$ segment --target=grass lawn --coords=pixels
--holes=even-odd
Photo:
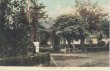
[[[74,53],[70,54],[73,55],[71,54],[81,56],[87,56],[83,58],[82,57],[80,58],[73,58],[59,59],[55,59],[55,63],[56,62],[58,67],[108,67],[109,65],[109,52],[107,51],[101,51],[103,52],[99,51],[101,52],[88,52],[84,53],[86,52]]]

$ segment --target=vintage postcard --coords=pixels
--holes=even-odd
[[[110,0],[0,0],[0,71],[17,71],[19,70],[24,71],[28,70],[29,71],[78,71],[110,71],[109,64],[110,64],[109,53],[109,44],[110,40],[109,35],[110,10]]]

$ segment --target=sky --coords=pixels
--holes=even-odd
[[[75,10],[73,10],[73,8],[75,4],[75,0],[39,0],[39,3],[43,3],[46,6],[46,9],[45,9],[47,11],[47,14],[49,15],[49,17],[56,17],[62,14],[68,14],[68,13],[72,13],[75,12]],[[92,0],[92,2],[97,2],[99,6],[99,5],[105,8],[106,9],[108,10],[108,6],[109,4],[108,3],[110,3],[110,0]],[[110,9],[110,6],[109,9]],[[109,1],[109,2],[108,1]]]

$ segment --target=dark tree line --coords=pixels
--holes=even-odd
[[[46,7],[41,3],[40,5],[37,0],[30,0],[31,5],[30,6],[28,11],[27,6],[28,5],[27,0],[0,0],[0,55],[3,56],[9,56],[24,55],[28,55],[30,47],[31,48],[33,48],[33,52],[35,52],[35,48],[33,42],[34,41],[36,41],[37,37],[36,39],[36,35],[38,32],[38,28],[40,28],[40,25],[39,20],[43,19],[44,17],[45,19],[45,12],[42,10]],[[28,18],[30,16],[28,14],[32,15],[30,17],[30,22]]]

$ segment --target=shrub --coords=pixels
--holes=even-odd
[[[39,45],[39,47],[45,47],[43,48],[47,47],[51,47],[51,45],[49,44],[47,45]]]
[[[84,44],[84,47],[94,47],[98,45],[95,44]],[[76,46],[77,48],[82,46],[79,44],[75,44],[75,48]]]
[[[105,46],[105,42],[104,41],[100,41],[96,44],[99,46]]]
[[[40,48],[39,51],[42,52],[54,52],[53,48]]]
[[[50,54],[48,53],[38,53],[32,56],[21,56],[13,57],[9,57],[1,58],[0,61],[0,66],[32,66],[40,64],[49,65],[50,61]]]

